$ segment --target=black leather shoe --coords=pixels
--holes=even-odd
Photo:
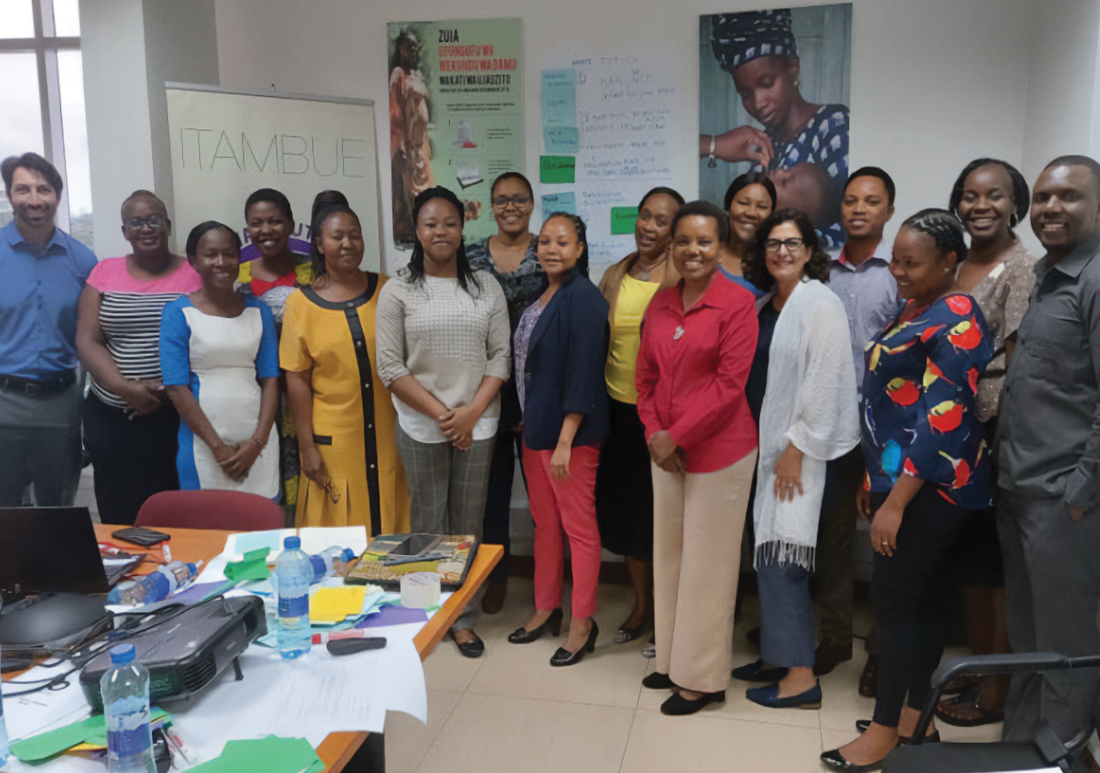
[[[676,687],[667,674],[662,674],[655,672],[646,676],[642,682],[643,687],[656,690],[663,689],[671,689]]]
[[[484,652],[484,643],[474,631],[470,631],[473,636],[473,641],[462,643],[457,640],[454,631],[449,631],[449,635],[455,642],[461,654],[468,658],[480,658]]]
[[[725,691],[706,693],[699,698],[692,700],[684,699],[679,692],[675,693],[661,705],[661,712],[666,715],[673,715],[677,716],[694,714],[711,703],[723,703],[725,699]]]
[[[866,731],[873,720],[861,719],[856,721],[855,725],[858,732],[862,733]],[[930,734],[926,734],[923,743],[939,743],[941,740],[939,732],[937,731]],[[903,736],[899,736],[899,745],[903,746],[911,744],[911,738]]]
[[[848,661],[852,658],[852,647],[850,643],[846,646],[829,642],[824,642],[816,648],[813,671],[816,676],[821,676],[832,672],[840,663]]]
[[[823,752],[820,756],[821,761],[830,769],[844,773],[870,773],[881,769],[884,764],[885,758],[876,762],[865,765],[858,765],[844,758],[839,749],[835,749],[829,751]]]
[[[878,681],[879,659],[878,655],[868,655],[867,661],[859,679],[858,687],[858,691],[861,696],[871,698],[876,697]]]
[[[754,662],[732,670],[732,677],[741,681],[767,683],[778,682],[787,675],[789,669],[781,667],[765,667],[764,662],[758,659]]]
[[[595,648],[595,644],[598,634],[598,626],[594,620],[592,620],[592,626],[586,642],[578,652],[571,652],[563,647],[558,648],[550,660],[550,665],[557,667],[567,666],[575,664],[581,661],[587,652],[593,652]]]
[[[536,641],[548,630],[555,636],[559,636],[563,618],[563,612],[560,607],[552,611],[550,615],[542,625],[533,630],[529,631],[524,627],[517,629],[507,637],[510,643],[523,644],[530,643]]]

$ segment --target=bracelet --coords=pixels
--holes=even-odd
[[[262,451],[266,448],[267,442],[262,442],[255,437],[254,435],[247,439],[257,444],[260,450]]]
[[[708,158],[708,162],[707,164],[708,168],[716,168],[717,164],[715,155],[716,149],[716,139],[715,135],[711,135]]]

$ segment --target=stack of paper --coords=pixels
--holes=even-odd
[[[232,741],[226,742],[221,756],[191,769],[195,773],[320,773],[326,767],[305,738],[283,738],[269,736],[261,739]]]

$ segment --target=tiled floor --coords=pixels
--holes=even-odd
[[[870,717],[874,702],[857,696],[856,685],[864,658],[858,643],[855,658],[821,680],[825,698],[821,711],[768,710],[744,699],[745,685],[731,683],[725,703],[689,717],[665,717],[658,710],[667,693],[642,689],[641,682],[652,666],[640,653],[640,642],[622,645],[612,644],[613,632],[630,611],[632,596],[626,587],[602,585],[597,619],[602,629],[595,653],[578,665],[562,669],[552,668],[547,661],[561,641],[552,636],[525,646],[508,644],[506,635],[525,622],[533,611],[531,581],[512,579],[505,608],[499,615],[480,617],[477,630],[486,643],[486,654],[478,660],[463,659],[448,639],[425,661],[429,712],[428,727],[402,713],[387,718],[386,747],[388,773],[565,773],[685,773],[697,771],[812,772],[823,770],[817,755],[852,740],[855,719]],[[735,665],[755,659],[743,635],[756,622],[751,598],[735,635]],[[948,740],[996,740],[1000,725],[968,730],[940,727]]]

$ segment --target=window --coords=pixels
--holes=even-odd
[[[56,219],[59,226],[93,249],[92,206],[80,39],[79,0],[0,0],[0,83],[5,84],[0,91],[0,159],[30,151],[42,154],[58,168],[66,183]],[[12,220],[12,209],[6,197],[0,197],[0,228]]]

